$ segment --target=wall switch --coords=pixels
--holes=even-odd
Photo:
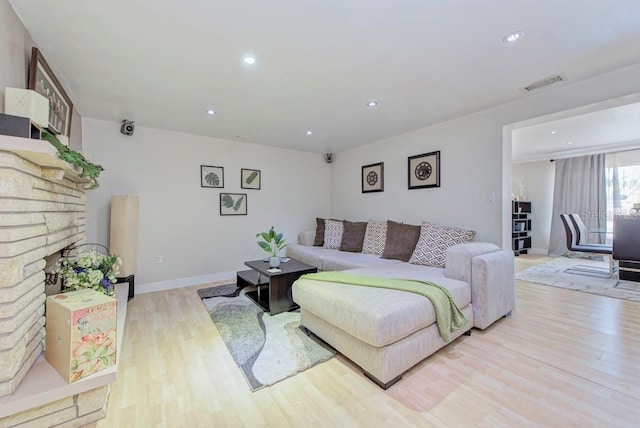
[[[488,202],[490,203],[494,203],[495,201],[495,194],[494,192],[490,192],[488,195]]]
[[[156,264],[162,264],[163,262],[163,256],[159,255],[156,258]]]

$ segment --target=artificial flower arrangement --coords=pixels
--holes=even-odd
[[[108,255],[100,254],[93,247],[90,251],[82,253],[76,256],[67,257],[63,257],[58,261],[59,267],[56,272],[62,276],[64,283],[64,287],[70,291],[86,288],[96,290],[109,296],[113,296],[115,292],[113,284],[117,282],[116,277],[119,272],[119,265],[123,264],[119,256],[110,254]]]

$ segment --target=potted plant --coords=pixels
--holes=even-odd
[[[64,285],[69,291],[90,288],[110,296],[114,295],[114,284],[119,271],[119,265],[123,262],[118,256],[99,254],[93,247],[90,251],[82,253],[76,256],[67,257],[63,257],[58,261],[59,267],[57,271],[63,279]]]
[[[287,246],[283,237],[282,233],[276,233],[273,226],[272,226],[268,232],[257,233],[256,237],[262,239],[257,242],[258,246],[270,255],[269,261],[270,267],[275,268],[280,265],[280,259],[278,256],[278,252]]]

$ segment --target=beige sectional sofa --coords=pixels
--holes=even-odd
[[[294,283],[292,290],[294,300],[300,307],[302,325],[332,346],[363,369],[366,376],[385,389],[401,379],[403,373],[447,344],[440,336],[435,320],[434,308],[428,299],[417,294],[389,289],[356,286],[301,278]],[[447,288],[468,321],[466,326],[452,333],[452,341],[472,328],[485,329],[497,320],[511,313],[514,307],[514,254],[489,243],[475,242],[453,245],[447,249],[445,267],[424,266],[398,260],[382,258],[378,255],[343,251],[313,245],[316,231],[309,231],[299,234],[298,244],[289,245],[286,255],[324,270],[347,270],[352,273],[389,278],[413,279],[433,282]]]

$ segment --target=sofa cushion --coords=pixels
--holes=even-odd
[[[411,258],[417,243],[420,236],[421,227],[419,226],[399,223],[388,220],[387,223],[387,234],[384,251],[383,250],[382,258],[387,259],[398,259],[406,262]]]
[[[321,247],[308,246],[297,244],[289,244],[286,250],[287,256],[305,263],[316,267],[321,270],[341,270],[366,267],[370,267],[379,265],[386,266],[394,264],[402,264],[397,260],[386,260],[374,255],[358,253],[345,252],[333,249],[328,249]]]
[[[343,222],[334,220],[326,219],[325,222],[324,248],[329,249],[339,249],[342,240],[343,228]]]
[[[366,222],[351,222],[345,220],[343,223],[343,233],[341,243],[339,248],[341,251],[354,252],[360,253],[362,250],[364,237],[367,224]]]
[[[421,227],[420,236],[409,262],[415,264],[445,268],[446,252],[449,247],[457,244],[470,243],[475,235],[475,231],[433,224],[428,222],[424,222]]]
[[[368,221],[364,238],[362,253],[369,254],[382,255],[385,247],[387,232],[387,221],[379,221],[371,220]]]
[[[313,246],[324,246],[325,220],[322,218],[316,218],[316,227],[315,238],[313,244]]]

